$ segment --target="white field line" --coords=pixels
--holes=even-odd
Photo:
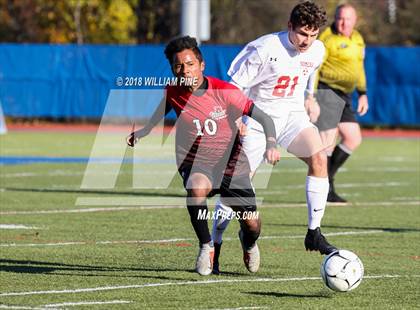
[[[25,310],[44,310],[47,308],[37,307],[23,306],[7,305],[1,304],[0,307],[0,309],[8,309]]]
[[[85,173],[85,171],[64,170],[53,170],[46,172],[26,172],[8,173],[0,174],[1,178],[15,178],[32,177],[55,176],[66,176],[70,177],[79,176],[83,176]],[[393,172],[418,173],[418,169],[415,169],[415,167],[368,167],[362,168],[350,169],[343,167],[345,168],[340,168],[340,173],[355,172]],[[283,168],[277,169],[267,168],[261,167],[257,172],[262,174],[266,173],[279,174],[290,174],[303,173],[307,172],[307,169],[298,167],[296,168]],[[163,170],[158,172],[161,174],[174,174],[174,170]],[[132,172],[126,172],[120,171],[119,174],[129,174]],[[141,172],[144,174],[151,174],[146,172]],[[114,175],[110,171],[109,175]],[[104,174],[108,174],[105,171]]]
[[[19,309],[38,310],[42,310],[49,309],[47,310],[62,308],[62,307],[81,306],[97,305],[118,304],[126,304],[131,303],[131,301],[117,300],[113,300],[111,301],[107,301],[99,302],[101,301],[91,302],[68,302],[53,304],[48,304],[40,306],[33,307],[29,306],[22,306],[4,305],[0,305],[0,309]]]
[[[98,212],[121,211],[143,210],[162,209],[181,209],[186,207],[184,206],[177,206],[171,205],[173,206],[141,206],[115,207],[93,208],[67,209],[40,210],[28,211],[0,211],[0,215],[17,215],[50,214],[73,213],[83,213]]]
[[[48,308],[63,307],[73,306],[88,305],[97,305],[116,304],[126,304],[131,303],[131,301],[119,300],[114,300],[110,301],[105,301],[99,302],[101,301],[91,302],[68,302],[53,304],[47,304],[42,307]]]
[[[391,200],[394,201],[411,201],[418,200],[420,197],[420,196],[416,196],[412,197],[392,197]]]
[[[88,288],[58,290],[33,291],[21,292],[11,292],[1,293],[0,297],[17,296],[40,295],[63,294],[68,294],[83,293],[115,290],[134,289],[139,289],[151,287],[178,286],[199,285],[203,285],[223,283],[233,283],[256,282],[287,282],[310,281],[317,281],[321,279],[321,277],[295,277],[291,278],[259,278],[237,279],[223,279],[215,280],[193,281],[187,281],[155,283],[150,283],[134,285],[108,286]],[[407,278],[418,277],[418,275],[407,276],[397,275],[390,275],[386,274],[384,275],[378,275],[364,276],[364,279],[379,279]]]
[[[398,187],[411,186],[412,184],[408,182],[375,182],[365,183],[359,182],[361,183],[341,183],[336,185],[337,188],[364,188],[369,187],[373,188],[380,187]],[[302,185],[291,185],[282,187],[282,189],[303,189],[305,188],[305,184],[300,184]]]
[[[76,200],[75,205],[82,206],[119,206],[117,207],[126,206],[140,206],[145,207],[150,206],[155,208],[155,209],[171,207],[176,207],[185,206],[185,197],[113,197],[78,197]],[[265,207],[273,206],[282,207],[299,207],[306,206],[306,203],[282,203],[278,204],[266,204]],[[258,192],[257,195],[257,203],[258,207],[262,207],[263,199],[258,197]],[[208,199],[208,205],[214,205],[216,202],[216,198]],[[389,201],[383,202],[366,202],[367,204],[372,203],[380,204],[385,203],[389,203]],[[356,204],[366,204],[363,202],[357,202]],[[411,202],[404,202],[404,204],[407,203],[409,204]]]
[[[174,201],[172,200],[172,205],[139,205],[143,200],[134,200],[128,201],[125,199],[121,202],[128,202],[132,204],[131,206],[107,207],[89,208],[67,209],[37,210],[29,211],[31,210],[17,211],[0,211],[0,215],[24,215],[47,214],[83,213],[102,212],[136,211],[163,209],[185,209],[185,198],[180,205],[174,205]],[[344,204],[329,204],[329,207],[362,206],[395,206],[396,204],[400,206],[420,206],[420,201],[416,200],[410,201],[403,200],[398,202],[392,201],[364,202],[356,202]],[[279,204],[272,204],[258,205],[258,208],[297,208],[306,207],[306,203],[281,203]],[[97,199],[101,198],[95,198],[95,204],[98,203]],[[210,201],[207,205],[211,206],[212,202]]]
[[[28,230],[35,229],[43,229],[43,228],[32,226],[27,226],[19,224],[0,224],[0,229],[30,229]]]
[[[201,308],[193,309],[196,310],[244,310],[261,309],[269,309],[269,308],[265,306],[261,307],[257,306],[242,306],[244,307],[230,308],[204,308],[206,309]]]
[[[147,240],[126,240],[104,241],[89,242],[85,241],[65,242],[43,243],[0,243],[0,247],[21,247],[54,246],[84,245],[91,245],[93,244],[98,245],[121,244],[150,244],[173,243],[185,241],[194,241],[197,239],[191,238],[175,238],[173,239]],[[324,236],[335,236],[358,235],[371,234],[384,233],[384,230],[368,230],[364,231],[352,231],[329,233],[324,233]],[[303,239],[305,235],[288,235],[284,236],[262,236],[258,239],[268,239]],[[236,238],[227,237],[223,240],[228,241],[236,240]]]

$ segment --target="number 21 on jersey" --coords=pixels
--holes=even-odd
[[[278,79],[277,84],[274,88],[272,95],[278,97],[293,96],[294,91],[296,86],[298,82],[298,76],[293,77],[293,79],[289,76],[282,76]],[[292,82],[291,86],[290,83],[291,79],[293,81]],[[289,85],[290,89],[288,91]],[[286,93],[287,90],[287,95]]]

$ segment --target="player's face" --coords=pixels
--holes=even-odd
[[[351,7],[344,7],[340,9],[335,18],[335,23],[337,31],[341,34],[347,37],[350,37],[352,33],[357,20],[357,18],[356,11]]]
[[[186,49],[176,54],[175,53],[172,69],[174,75],[179,78],[187,78],[196,79],[197,83],[191,88],[194,90],[200,86],[204,80],[203,75],[205,65],[203,60],[201,63],[197,57],[191,49]]]
[[[294,29],[290,22],[289,25],[289,38],[292,43],[299,52],[306,52],[316,39],[319,33],[319,29],[309,28],[308,26],[296,27]]]

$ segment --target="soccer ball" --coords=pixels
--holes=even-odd
[[[337,250],[324,258],[321,267],[321,274],[324,284],[329,288],[335,291],[342,292],[346,292],[354,289],[360,285],[364,274],[364,268],[362,263],[358,256],[352,252],[347,250]]]

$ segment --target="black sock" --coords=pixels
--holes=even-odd
[[[258,239],[260,234],[260,230],[256,232],[254,231],[249,230],[245,225],[241,225],[241,229],[243,232],[243,242],[246,248],[249,248],[254,245],[254,244],[257,240]]]
[[[222,243],[218,244],[220,243],[214,243],[214,262],[218,262],[218,259],[220,255]]]
[[[206,204],[202,205],[197,205],[193,204],[195,205],[189,205],[187,206],[189,214],[190,214],[191,223],[199,240],[200,244],[202,244],[207,243],[211,241],[211,238],[208,226],[207,219],[198,219],[199,211],[201,210],[200,214],[204,214],[207,215],[208,211],[207,205]]]
[[[335,175],[338,170],[344,163],[348,158],[350,154],[346,152],[338,145],[334,148],[334,150],[331,157],[329,157],[328,164],[328,174],[330,181],[331,184],[333,180]]]

